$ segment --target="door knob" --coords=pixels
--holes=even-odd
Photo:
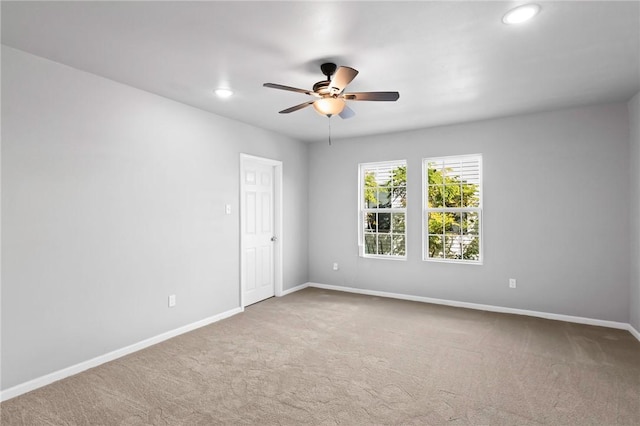
[[[277,241],[277,237],[276,236],[272,236],[271,239],[272,242],[276,242]]]

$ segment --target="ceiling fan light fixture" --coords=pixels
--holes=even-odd
[[[535,16],[540,12],[541,8],[538,4],[531,3],[529,4],[525,4],[512,9],[505,14],[502,19],[503,23],[510,25],[523,23],[529,20]]]
[[[321,115],[328,116],[336,115],[341,113],[345,107],[345,101],[341,98],[328,97],[324,97],[313,102],[313,106],[316,111]]]

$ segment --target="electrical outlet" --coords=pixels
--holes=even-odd
[[[338,263],[333,263],[333,270],[336,271],[339,269]]]
[[[168,306],[170,307],[174,307],[176,304],[176,295],[169,295],[168,300]]]
[[[231,206],[230,204],[226,204],[225,207],[225,214],[230,215],[231,213]]]
[[[515,280],[517,279],[511,278],[509,280],[509,287],[512,288],[516,288],[517,281]]]

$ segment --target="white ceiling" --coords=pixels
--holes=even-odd
[[[349,86],[348,91],[400,91],[399,102],[350,102],[357,115],[350,119],[331,118],[333,138],[390,132],[596,103],[627,100],[640,89],[640,3],[636,1],[617,2],[609,1],[540,2],[543,11],[532,21],[521,26],[507,26],[500,21],[504,13],[521,2],[70,2],[2,2],[2,44],[23,50],[214,113],[306,141],[327,140],[328,121],[309,108],[289,114],[277,114],[281,110],[308,100],[306,95],[261,87],[265,81],[308,89],[323,77],[318,66],[327,60],[355,68],[361,72]],[[211,90],[219,86],[230,86],[236,94],[228,100],[216,99]]]

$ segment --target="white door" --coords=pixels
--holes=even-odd
[[[276,261],[276,253],[274,249],[278,243],[278,236],[275,229],[276,204],[274,201],[275,167],[270,161],[244,156],[241,161],[241,251],[241,271],[242,305],[247,306],[275,295]]]

